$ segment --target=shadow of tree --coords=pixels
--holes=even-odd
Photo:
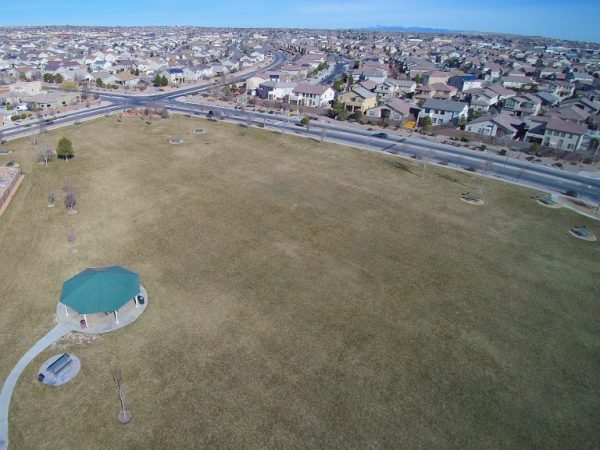
[[[389,164],[393,167],[400,170],[407,172],[416,176],[419,176],[419,174],[412,171],[410,166],[406,163],[401,161],[390,161]]]
[[[447,181],[448,181],[459,184],[465,187],[469,187],[467,184],[461,181],[456,177],[453,176],[449,174],[445,174],[441,173],[443,174],[438,174],[439,177]]]

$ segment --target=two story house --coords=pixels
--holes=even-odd
[[[419,108],[415,105],[400,99],[394,98],[395,99],[390,99],[383,104],[367,110],[366,116],[371,117],[396,121],[403,121],[407,119],[412,115],[410,114]]]
[[[587,126],[586,126],[554,118],[547,122],[544,134],[543,145],[570,151],[576,151],[580,148]]]
[[[485,112],[489,111],[490,107],[497,105],[499,101],[499,95],[494,91],[490,89],[484,88],[479,89],[473,89],[464,93],[470,95],[470,104],[472,109]]]
[[[346,110],[350,112],[355,112],[359,110],[364,113],[369,109],[375,107],[377,103],[377,98],[376,94],[365,89],[359,86],[355,86],[349,91],[342,94],[338,97],[339,101],[343,104]]]
[[[540,111],[542,102],[540,98],[531,94],[526,94],[521,96],[516,96],[505,100],[503,106],[503,110],[512,112],[518,117],[526,115],[537,115]]]
[[[294,88],[290,97],[290,103],[300,105],[319,108],[326,107],[334,100],[335,92],[331,87],[319,84],[301,83]]]
[[[289,82],[271,81],[267,81],[262,83],[258,86],[257,92],[257,96],[263,99],[272,100],[281,100],[289,98],[292,94],[295,87],[297,83]]]
[[[463,118],[466,120],[468,116],[468,104],[466,103],[448,100],[434,99],[426,99],[418,116],[419,121],[429,116],[433,125],[457,125]]]

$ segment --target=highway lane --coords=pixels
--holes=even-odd
[[[123,109],[123,104],[117,103],[96,108],[76,111],[57,117],[50,122],[44,120],[19,126],[18,128],[7,129],[2,132],[2,139],[8,140],[30,135],[38,131],[43,125],[48,130],[72,124],[78,121],[92,119],[103,115],[110,114]]]
[[[335,122],[313,121],[311,127],[325,128],[327,134],[334,131],[351,134],[357,137],[361,136],[365,138],[382,141],[390,144],[401,144],[410,145],[415,153],[428,152],[435,150],[445,155],[449,158],[466,157],[491,163],[507,165],[530,172],[536,172],[560,178],[595,187],[600,189],[600,179],[586,176],[526,161],[511,159],[494,153],[477,151],[465,148],[431,141],[423,139],[406,137],[392,133],[388,133],[388,139],[379,139],[372,136],[375,132],[341,125]],[[299,123],[300,118],[269,114],[248,110],[243,113],[252,115],[254,121],[271,120]],[[234,115],[239,114],[237,109],[219,106],[197,105],[195,110],[202,111],[211,109],[225,115]],[[183,103],[175,100],[168,103],[169,107],[173,107],[178,103]]]
[[[174,111],[186,114],[207,114],[210,110],[220,113],[224,119],[234,122],[261,125],[273,130],[305,136],[318,140],[322,139],[381,152],[396,154],[400,156],[426,160],[452,166],[456,168],[469,169],[484,172],[486,176],[495,177],[545,190],[564,192],[569,189],[573,189],[584,199],[600,203],[600,179],[588,177],[533,163],[511,159],[497,154],[472,150],[422,139],[407,137],[388,132],[388,139],[373,138],[373,131],[345,126],[335,121],[312,121],[308,131],[297,126],[300,119],[279,114],[269,114],[247,109],[243,111],[232,107],[187,103],[178,98],[191,93],[200,92],[225,83],[213,83],[207,85],[188,87],[171,92],[142,96],[129,96],[121,94],[101,93],[102,97],[113,103],[108,106],[66,114],[56,119],[48,128],[52,128],[111,113],[131,107],[142,107],[152,105],[169,108]],[[4,140],[30,134],[40,128],[35,124],[30,127],[3,131]],[[275,60],[268,66],[272,68],[285,62],[285,54],[277,52]],[[253,76],[259,70],[255,70],[226,81],[225,84]]]
[[[375,151],[387,153],[428,162],[439,163],[463,170],[469,169],[487,177],[496,178],[547,191],[563,193],[572,188],[585,200],[600,202],[600,180],[522,161],[508,159],[502,156],[447,145],[400,137],[388,139],[374,138],[370,132],[360,132],[346,127],[330,126],[326,123],[314,123],[308,128],[298,126],[298,120],[282,116],[238,110],[226,107],[190,104],[172,100],[168,102],[169,109],[185,114],[205,115],[210,111],[220,114],[223,119],[236,123],[263,126],[268,129],[311,138],[318,141],[322,139],[328,141]]]
[[[559,169],[530,162],[512,159],[493,153],[476,151],[462,147],[445,144],[419,138],[406,137],[388,132],[388,138],[381,141],[392,143],[400,143],[410,145],[416,150],[425,151],[436,150],[448,155],[468,157],[499,164],[505,164],[531,172],[536,172],[571,180],[582,184],[587,183],[600,189],[600,179],[588,177]],[[324,128],[328,131],[338,131],[374,139],[375,132],[356,127],[350,127],[342,125],[336,122],[313,121],[311,126]],[[257,119],[290,121],[295,123],[299,123],[299,118],[249,111]],[[212,110],[217,110],[223,114],[231,114],[234,108],[216,107],[211,106]],[[169,105],[175,105],[171,101]],[[206,105],[200,107],[206,109]]]
[[[81,110],[68,113],[62,115],[53,120],[52,124],[46,125],[46,129],[51,129],[77,122],[77,121],[112,113],[129,108],[136,108],[149,106],[153,104],[160,106],[157,102],[162,99],[167,99],[204,91],[216,87],[244,80],[253,76],[261,71],[271,70],[283,64],[287,60],[286,55],[282,52],[275,52],[275,59],[268,66],[245,73],[228,79],[224,82],[208,84],[179,89],[175,91],[157,94],[145,95],[132,95],[117,93],[98,91],[91,91],[90,93],[100,96],[101,100],[110,102],[112,105],[86,110]],[[12,139],[28,135],[40,129],[39,123],[30,123],[14,128],[2,130],[2,139]],[[59,90],[55,87],[49,86],[49,90]]]

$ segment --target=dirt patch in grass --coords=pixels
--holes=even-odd
[[[0,313],[0,379],[4,379],[19,357],[52,326],[62,282],[85,267],[117,263],[138,271],[153,301],[139,321],[87,345],[61,340],[63,351],[75,351],[82,363],[81,373],[65,387],[49,390],[36,382],[36,369],[53,351],[42,353],[23,374],[11,403],[11,444],[16,448],[466,448],[582,448],[600,441],[597,413],[600,408],[600,285],[597,244],[579,241],[563,232],[577,222],[597,231],[597,223],[568,211],[531,207],[531,191],[487,180],[485,209],[460,202],[461,191],[478,188],[479,179],[431,166],[425,179],[415,176],[404,159],[195,118],[198,126],[207,130],[201,141],[170,146],[164,136],[183,136],[190,131],[190,119],[175,117],[148,126],[138,119],[123,117],[123,127],[108,118],[48,133],[53,145],[62,135],[72,139],[77,158],[39,167],[28,138],[6,144],[28,175],[0,222],[2,256]],[[110,373],[110,367],[121,368],[134,420],[123,428],[115,420],[119,407]],[[65,178],[77,189],[79,214],[70,217],[63,207],[47,208],[47,190],[59,193]],[[77,233],[77,253],[71,253],[65,236],[70,229]]]

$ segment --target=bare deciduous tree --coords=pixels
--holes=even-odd
[[[72,253],[76,252],[75,251],[74,245],[77,238],[77,237],[76,233],[72,230],[69,230],[67,233],[67,242],[69,243],[69,247]]]
[[[426,176],[427,167],[430,160],[431,159],[432,151],[432,150],[428,148],[423,151],[421,160],[423,165],[422,170],[421,179],[424,180]]]
[[[490,161],[486,161],[483,165],[481,169],[481,174],[479,190],[480,193],[484,192],[484,185],[483,187],[484,178],[489,172],[494,162]]]
[[[65,180],[63,187],[63,195],[64,203],[65,207],[69,209],[69,213],[73,214],[75,210],[74,209],[77,203],[76,194],[74,189],[69,182]]]
[[[48,201],[48,206],[50,207],[54,207],[55,203],[55,194],[53,190],[49,190],[47,195]]]
[[[131,412],[125,409],[125,402],[128,390],[126,385],[122,381],[122,374],[120,370],[114,368],[110,370],[114,382],[116,386],[116,390],[119,400],[120,406],[120,410],[119,414],[118,419],[120,423],[125,424],[130,421],[132,416]]]
[[[38,145],[38,160],[42,163],[44,163],[46,167],[47,166],[53,155],[53,151],[51,148],[40,145],[39,147]]]

